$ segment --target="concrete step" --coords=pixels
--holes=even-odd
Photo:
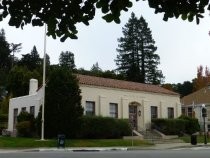
[[[146,141],[156,144],[167,144],[172,143],[170,144],[177,143],[184,143],[184,141],[180,139],[145,139]]]
[[[143,135],[144,139],[162,139],[161,135],[160,135],[157,133],[153,131],[141,131],[139,132]]]

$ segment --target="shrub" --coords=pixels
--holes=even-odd
[[[30,121],[21,121],[23,122],[19,122],[16,126],[18,132],[18,136],[25,137],[30,137],[34,134],[32,134],[31,126],[32,126]]]
[[[185,128],[185,132],[188,134],[192,134],[198,131],[200,131],[200,126],[198,120],[198,119],[187,116],[182,115],[178,118],[181,119],[182,119],[186,121]]]
[[[153,129],[154,128],[165,134],[175,134],[180,135],[184,133],[188,134],[192,134],[200,130],[200,127],[197,119],[186,116],[180,116],[179,118],[175,119],[153,119],[152,121],[153,125]]]
[[[18,122],[16,126],[18,132],[18,136],[27,137],[35,136],[34,135],[36,130],[35,125],[35,119],[33,115],[27,112],[22,112],[18,115],[17,120]]]
[[[108,117],[104,117],[96,116],[92,117],[84,116],[82,120],[83,120],[82,129],[83,129],[81,132],[79,137],[82,138],[88,138],[101,139],[120,138],[125,135],[130,135],[131,133],[131,129],[127,120],[117,119],[112,118]]]
[[[185,130],[186,126],[186,121],[182,119],[153,119],[152,122],[152,128],[154,128],[167,135],[171,135],[175,134],[178,135],[182,134]]]
[[[25,111],[24,111],[20,112],[20,113],[17,118],[18,123],[19,122],[26,121],[30,121],[34,120],[34,116],[31,114]]]
[[[1,114],[0,112],[0,136],[2,134],[2,130],[6,128],[7,128],[8,115],[6,114]]]

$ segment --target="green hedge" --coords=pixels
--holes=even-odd
[[[7,128],[8,116],[7,114],[0,114],[0,136],[2,132],[2,128],[3,129]]]
[[[36,132],[35,123],[35,119],[33,115],[27,112],[22,112],[18,115],[17,120],[18,122],[16,126],[18,132],[18,136],[25,137],[29,137],[34,136]]]
[[[152,128],[154,128],[167,135],[182,135],[184,133],[188,134],[192,134],[198,131],[200,131],[200,127],[197,119],[193,118],[185,117],[180,117],[176,119],[153,119],[152,122]]]
[[[183,119],[187,121],[185,127],[185,132],[189,134],[192,134],[196,132],[200,131],[200,126],[198,120],[198,119],[182,115],[178,118],[181,119]]]
[[[0,122],[7,122],[8,120],[8,115],[6,114],[0,114]]]
[[[92,117],[84,116],[83,119],[82,131],[80,132],[79,137],[82,138],[87,138],[102,139],[121,138],[123,137],[121,136],[131,135],[131,129],[129,125],[128,120],[118,119],[111,118],[107,117],[98,117],[96,116]]]
[[[25,137],[31,137],[32,136],[31,123],[30,121],[21,121],[23,122],[19,122],[16,126],[18,132],[18,136]]]

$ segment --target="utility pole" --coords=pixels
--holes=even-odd
[[[42,112],[41,127],[41,140],[44,140],[44,113],[45,99],[45,90],[46,82],[45,84],[46,80],[45,82],[46,72],[46,24],[45,24],[44,39],[44,49],[43,64],[43,97],[42,108]]]

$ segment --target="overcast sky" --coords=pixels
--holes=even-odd
[[[158,48],[156,52],[160,57],[160,64],[159,68],[162,70],[165,77],[165,83],[182,83],[185,81],[190,81],[196,77],[197,67],[201,65],[210,67],[210,37],[208,33],[210,29],[210,17],[207,13],[205,18],[201,20],[200,24],[198,26],[194,21],[191,23],[187,21],[183,21],[180,19],[171,19],[167,22],[162,20],[163,14],[154,14],[154,10],[148,7],[147,2],[140,2],[134,3],[134,6],[127,12],[123,12],[121,18],[121,24],[107,23],[101,18],[102,14],[98,11],[95,19],[91,21],[89,26],[82,24],[78,24],[78,40],[67,39],[64,43],[61,43],[59,39],[54,40],[50,37],[47,38],[47,53],[50,57],[51,64],[57,64],[61,51],[70,51],[74,53],[75,57],[75,61],[77,68],[84,68],[88,70],[98,61],[100,67],[104,70],[111,70],[116,68],[114,60],[117,55],[116,49],[118,44],[117,39],[122,37],[122,28],[131,16],[131,12],[134,12],[138,18],[142,15],[145,19],[152,32],[153,38],[156,42]],[[16,56],[21,57],[22,54],[30,53],[34,44],[39,52],[41,57],[43,57],[44,41],[44,27],[37,27],[25,26],[23,30],[8,26],[7,20],[4,21],[0,23],[0,28],[4,29],[6,33],[6,38],[9,43],[22,43],[22,51]]]

